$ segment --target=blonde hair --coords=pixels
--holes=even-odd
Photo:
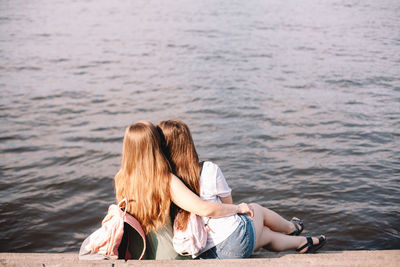
[[[140,121],[131,125],[126,129],[123,143],[121,167],[114,180],[117,202],[126,197],[129,201],[127,211],[134,216],[141,224],[146,234],[152,231],[156,231],[168,223],[170,206],[171,202],[169,183],[171,174],[169,164],[164,155],[161,146],[160,135],[155,126],[150,121]]]
[[[189,128],[184,122],[177,120],[168,120],[158,123],[158,126],[161,130],[164,137],[164,150],[172,168],[173,173],[181,179],[189,189],[193,191],[195,194],[200,195],[200,168],[199,159]],[[190,213],[184,210],[177,208],[175,223],[177,223],[178,229],[186,230],[186,228]]]

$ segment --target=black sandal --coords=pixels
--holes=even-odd
[[[295,230],[291,233],[288,235],[293,235],[298,236],[302,232],[304,228],[304,224],[302,220],[294,218],[293,218],[289,221],[292,222],[295,227],[296,230]]]
[[[310,237],[306,237],[307,241],[307,243],[296,250],[298,252],[302,251],[303,249],[308,248],[306,252],[304,253],[314,253],[325,245],[326,241],[326,237],[322,236],[318,237],[319,243],[315,245],[313,243],[313,239]]]

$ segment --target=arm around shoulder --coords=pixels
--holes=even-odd
[[[172,173],[170,181],[170,188],[171,198],[174,203],[181,208],[187,211],[192,212],[200,216],[217,218],[218,217],[224,217],[233,215],[237,213],[248,213],[243,205],[224,204],[213,202],[207,202],[203,200],[186,187],[184,183]]]

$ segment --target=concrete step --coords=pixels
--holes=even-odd
[[[104,266],[110,267],[127,266],[143,266],[147,267],[156,266],[189,266],[194,267],[217,266],[221,267],[268,266],[287,267],[294,266],[298,267],[323,266],[386,266],[400,267],[400,250],[379,250],[377,251],[353,251],[329,252],[314,254],[299,254],[269,253],[257,254],[253,257],[248,259],[230,260],[200,260],[186,261],[164,260],[157,261],[153,260],[140,261],[132,260],[127,261],[121,260],[85,261],[78,260],[77,253],[48,254],[40,253],[0,253],[0,266],[39,266],[43,267],[50,266],[93,266],[97,267]]]

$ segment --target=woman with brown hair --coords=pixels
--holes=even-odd
[[[289,222],[273,211],[252,202],[250,206],[254,212],[253,220],[242,214],[233,215],[223,218],[212,219],[202,218],[207,221],[210,231],[207,238],[207,244],[199,258],[240,258],[249,257],[253,251],[265,246],[274,251],[296,250],[300,253],[314,252],[323,246],[326,241],[325,236],[315,237],[308,237],[298,236],[304,228],[302,221],[295,217]],[[204,200],[209,202],[224,203],[232,204],[231,190],[218,166],[212,162],[206,161],[201,169],[198,157],[190,131],[186,124],[177,120],[161,121],[158,125],[164,137],[165,152],[171,164],[173,173],[179,177],[190,189]],[[176,221],[178,228],[184,230],[187,224],[190,210],[182,209],[178,210]]]
[[[154,125],[148,121],[140,121],[131,125],[126,129],[123,143],[121,167],[114,179],[117,202],[125,198],[128,200],[127,211],[139,221],[148,239],[149,250],[147,254],[147,259],[169,259],[178,258],[172,247],[172,231],[170,217],[170,208],[172,201],[180,208],[201,216],[214,217],[222,217],[242,213],[252,215],[252,211],[247,204],[243,203],[239,205],[206,202],[202,200],[185,186],[182,181],[172,174],[170,166],[162,151],[160,134]]]

